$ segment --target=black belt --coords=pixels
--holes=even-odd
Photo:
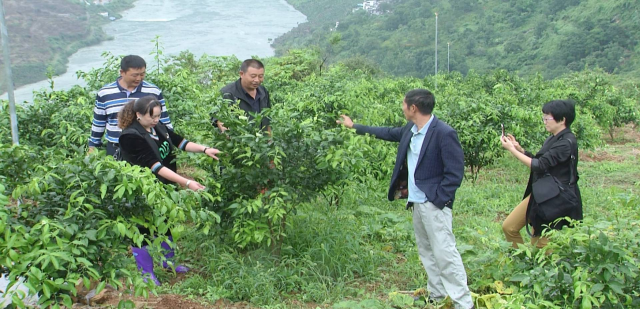
[[[409,210],[411,208],[413,211],[414,202],[407,202],[405,209],[405,210]]]

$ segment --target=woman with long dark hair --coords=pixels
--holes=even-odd
[[[567,100],[555,100],[547,103],[542,107],[542,120],[547,131],[552,134],[545,141],[541,149],[535,155],[524,150],[511,134],[501,136],[502,146],[530,169],[530,175],[523,199],[504,221],[502,226],[506,239],[511,242],[513,247],[517,248],[523,241],[519,231],[529,223],[533,228],[531,243],[540,248],[545,246],[549,240],[541,236],[546,224],[557,230],[569,223],[565,220],[552,224],[543,220],[533,211],[537,205],[532,195],[533,183],[548,173],[556,178],[560,182],[575,192],[578,200],[578,206],[569,215],[570,219],[579,220],[583,218],[581,197],[577,183],[578,177],[577,169],[578,157],[578,147],[576,138],[570,128],[575,118],[575,104]]]
[[[201,190],[205,187],[196,181],[188,179],[178,174],[174,150],[176,148],[190,152],[201,152],[217,160],[217,154],[221,152],[214,148],[207,147],[188,141],[181,136],[169,129],[159,120],[162,110],[161,103],[153,96],[146,96],[137,100],[128,102],[118,114],[118,126],[123,129],[119,139],[120,151],[123,159],[131,164],[149,168],[161,182],[168,184],[177,184],[191,190]],[[140,248],[131,247],[138,267],[145,276],[145,282],[149,276],[155,284],[160,285],[153,271],[153,261],[147,250],[146,245]],[[174,254],[172,247],[166,242],[161,245],[165,250],[165,258],[171,258]],[[184,266],[180,265],[175,268],[175,272],[185,272],[189,270]],[[141,233],[149,233],[148,229],[140,228]],[[166,268],[171,266],[165,260],[162,265]],[[173,241],[170,235],[168,240]]]

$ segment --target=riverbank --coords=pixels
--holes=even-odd
[[[155,51],[154,41],[159,37],[164,57],[176,56],[187,50],[198,57],[204,54],[216,56],[227,56],[234,55],[242,60],[253,56],[264,57],[273,56],[274,51],[270,44],[272,38],[278,37],[300,24],[306,22],[306,17],[290,5],[284,0],[265,0],[257,2],[250,0],[238,0],[231,2],[216,0],[135,0],[135,6],[122,13],[122,18],[104,25],[99,29],[113,38],[81,49],[69,56],[65,73],[54,76],[51,80],[45,79],[15,89],[16,102],[33,102],[33,92],[51,88],[51,81],[56,90],[67,90],[76,85],[85,86],[84,81],[76,76],[77,71],[87,72],[92,69],[106,66],[104,52],[115,55],[135,54],[152,58]],[[251,7],[262,14],[254,18],[252,24],[237,22],[246,18],[245,7]],[[260,25],[260,29],[256,30],[255,25]]]
[[[48,75],[57,75],[65,73],[69,57],[81,48],[97,44],[111,38],[102,29],[102,25],[120,17],[120,13],[132,7],[135,0],[32,0],[28,1],[14,0],[4,0],[5,15],[10,46],[14,86],[17,87],[47,79]],[[0,82],[2,86],[2,92],[6,91],[5,78],[4,74],[0,74]]]
[[[310,43],[309,38],[317,32],[322,33],[322,37],[326,36],[327,30],[332,29],[336,26],[336,21],[342,20],[348,15],[352,13],[353,8],[357,7],[357,4],[363,2],[360,0],[323,0],[319,1],[313,0],[286,0],[293,8],[299,11],[307,17],[307,21],[301,24],[275,39],[272,44],[276,56],[283,56],[290,48],[297,48],[306,47],[311,44],[322,46],[326,43],[324,38]]]

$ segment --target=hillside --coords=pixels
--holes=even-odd
[[[109,20],[105,17],[98,15],[98,12],[107,11],[113,16],[118,11],[130,6],[133,0],[114,0],[108,5],[96,5],[80,0],[4,0],[4,4],[6,21],[10,44],[14,83],[18,86],[45,79],[50,66],[56,75],[64,72],[68,57],[80,48],[97,43],[108,38],[101,30],[100,26]],[[0,81],[4,90],[4,74],[0,74]],[[4,61],[0,58],[0,64],[4,65]]]
[[[230,57],[197,56],[189,52],[161,59],[161,70],[153,70],[144,78],[163,89],[176,132],[193,142],[221,150],[217,161],[200,152],[177,152],[178,173],[203,185],[203,190],[194,191],[160,183],[149,169],[116,161],[101,150],[86,154],[96,87],[79,85],[67,91],[44,90],[36,94],[33,104],[17,106],[21,146],[11,146],[8,113],[0,113],[0,260],[9,281],[18,282],[23,277],[31,292],[40,295],[40,307],[91,308],[166,308],[417,309],[454,308],[446,299],[432,306],[426,304],[428,279],[417,250],[412,219],[404,200],[386,201],[398,145],[344,128],[335,123],[340,114],[348,114],[358,124],[380,126],[406,125],[400,102],[406,91],[416,88],[434,89],[432,79],[374,75],[339,64],[320,67],[323,58],[315,50],[295,50],[284,56],[263,59],[269,71],[265,83],[274,106],[250,119],[220,97],[219,88],[237,78],[238,58]],[[611,85],[611,75],[591,70],[556,79],[522,78],[501,69],[486,75],[453,73],[439,76],[435,115],[456,130],[464,153],[465,177],[456,193],[451,224],[457,247],[467,270],[467,281],[476,309],[565,308],[640,308],[640,171],[638,89],[631,93]],[[526,149],[537,152],[547,137],[540,111],[543,102],[566,97],[576,100],[577,116],[570,129],[578,136],[580,188],[585,218],[575,228],[551,231],[549,247],[537,250],[523,230],[525,244],[515,251],[503,236],[502,222],[521,200],[529,178],[529,168],[500,146],[501,124]],[[131,252],[131,246],[148,248],[156,262],[155,273],[163,285],[145,284]],[[177,247],[174,265],[187,265],[192,271],[180,275],[161,266],[162,243],[170,230]],[[109,60],[86,76],[86,85],[100,85],[111,81],[119,63]],[[221,134],[209,124],[212,112],[230,129]],[[265,115],[271,119],[272,135],[261,131],[258,124]],[[88,299],[91,305],[73,304]],[[149,227],[150,237],[141,227]]]
[[[435,12],[438,12],[438,71],[447,71],[447,43],[450,42],[450,69],[466,74],[470,69],[483,73],[500,68],[526,75],[540,73],[548,79],[587,68],[599,67],[610,73],[616,73],[636,80],[640,79],[640,2],[617,0],[608,1],[584,0],[499,1],[453,0],[449,1],[399,0],[381,1],[376,14],[354,9],[359,1],[317,0],[290,0],[291,4],[307,16],[309,21],[276,40],[274,45],[279,56],[290,48],[311,45],[319,46],[329,61],[365,58],[385,71],[398,75],[424,76],[434,73]],[[332,14],[326,14],[326,7],[332,7]],[[338,20],[340,25],[332,30]]]

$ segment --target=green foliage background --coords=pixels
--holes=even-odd
[[[11,146],[6,101],[0,119],[0,201],[9,206],[0,208],[0,261],[12,278],[25,277],[31,291],[42,294],[41,305],[69,304],[80,279],[87,285],[92,279],[143,296],[155,287],[144,285],[127,251],[128,245],[144,243],[137,226],[149,226],[158,237],[148,241],[155,257],[160,258],[157,248],[170,228],[181,247],[180,260],[194,269],[183,281],[159,290],[196,296],[212,303],[222,298],[266,308],[287,308],[298,302],[324,303],[335,308],[425,308],[425,304],[397,291],[424,287],[426,279],[416,253],[410,216],[401,203],[384,200],[397,145],[358,135],[334,123],[340,114],[351,115],[357,123],[394,127],[405,123],[399,108],[405,91],[420,87],[434,90],[437,100],[434,114],[457,129],[463,146],[468,176],[456,197],[454,229],[477,308],[615,308],[640,306],[638,229],[637,164],[633,156],[616,164],[579,163],[587,219],[580,227],[552,235],[551,254],[525,245],[514,253],[501,234],[499,223],[521,197],[528,171],[503,152],[498,141],[501,123],[528,149],[536,151],[546,136],[540,119],[543,102],[566,97],[576,101],[579,116],[573,126],[583,151],[604,146],[603,133],[618,140],[620,127],[638,124],[637,87],[613,87],[615,77],[596,69],[549,81],[537,75],[524,78],[500,69],[484,75],[455,73],[438,76],[436,91],[433,78],[389,77],[345,62],[323,67],[323,57],[318,50],[293,50],[281,57],[264,59],[268,71],[265,85],[273,96],[273,108],[251,121],[219,98],[219,88],[236,78],[240,61],[234,57],[195,57],[187,52],[167,58],[160,51],[154,55],[159,66],[149,68],[148,80],[163,89],[176,130],[190,140],[224,150],[220,163],[199,154],[178,153],[181,170],[206,185],[207,190],[197,193],[157,183],[149,171],[104,157],[102,153],[86,156],[95,91],[116,78],[118,58],[107,53],[104,67],[80,73],[89,86],[63,91],[38,92],[33,105],[18,106],[21,146]],[[227,135],[216,132],[208,121],[214,112],[230,129]],[[259,130],[255,124],[265,115],[272,118],[273,137]],[[159,271],[164,282],[173,274]]]
[[[466,74],[471,70],[484,74],[500,68],[526,76],[539,73],[546,78],[554,78],[569,73],[595,67],[636,80],[640,77],[640,2],[624,0],[605,1],[589,0],[548,0],[536,1],[462,0],[440,1],[408,0],[389,0],[380,4],[381,15],[373,15],[360,10],[351,12],[361,1],[315,0],[291,0],[290,3],[308,17],[309,22],[301,25],[274,41],[278,56],[290,49],[316,45],[330,61],[366,59],[384,71],[397,75],[421,77],[434,74],[435,34],[435,13],[438,13],[438,67],[440,72],[447,72],[447,43],[450,43],[450,70]],[[332,30],[338,20],[340,26]]]

